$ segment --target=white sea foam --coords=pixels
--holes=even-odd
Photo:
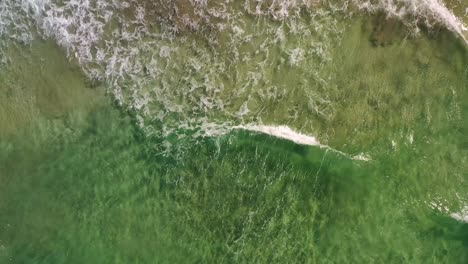
[[[209,49],[183,38],[175,38],[167,27],[158,32],[151,31],[150,15],[138,0],[72,0],[68,1],[48,0],[0,1],[0,36],[10,35],[26,41],[32,38],[31,30],[33,26],[40,29],[39,33],[46,37],[53,38],[66,49],[70,57],[76,57],[88,77],[108,81],[118,102],[137,111],[139,117],[148,120],[157,120],[177,128],[183,123],[195,118],[203,118],[209,113],[217,111],[240,122],[261,111],[261,104],[247,104],[251,94],[258,94],[264,101],[277,103],[285,95],[287,87],[282,87],[277,83],[268,83],[265,73],[271,71],[272,67],[282,68],[306,63],[313,76],[301,76],[305,81],[316,77],[317,82],[326,83],[310,65],[317,65],[320,69],[322,62],[329,60],[329,44],[337,41],[342,28],[328,12],[313,6],[319,1],[295,0],[277,0],[265,8],[267,2],[246,0],[243,12],[257,15],[265,15],[282,20],[299,15],[301,8],[314,8],[314,19],[305,22],[295,18],[285,22],[282,26],[267,25],[259,31],[252,34],[238,12],[228,8],[207,10],[206,14],[212,14],[227,20],[217,24],[233,32],[227,36],[233,45],[226,45],[228,55],[218,56]],[[391,0],[367,1],[355,0],[361,8],[372,11],[385,10],[389,15],[403,17],[410,13],[417,14],[418,19],[434,20],[459,33],[466,29],[450,11],[436,0]],[[302,144],[329,148],[313,137],[299,133],[286,126],[245,125],[234,128],[264,133]],[[311,112],[326,117],[327,102],[317,91],[305,90]],[[262,47],[253,54],[240,54],[238,46],[251,42],[255,37],[262,39]],[[280,64],[272,58],[268,58],[269,50],[279,49],[290,57]],[[220,76],[236,80],[228,94]],[[294,45],[286,46],[293,35],[310,37]],[[195,8],[207,8],[207,1],[193,0]],[[236,105],[231,99],[246,99],[234,109],[226,109],[230,105]],[[172,114],[178,115],[174,124],[168,124],[166,117]],[[239,65],[248,63],[253,70],[238,70]],[[369,159],[364,155],[352,156],[342,153],[350,158],[364,160]],[[255,61],[255,57],[264,50],[266,59]],[[227,72],[237,72],[232,76],[225,76]],[[179,51],[185,56],[175,56]],[[287,39],[285,33],[287,27],[289,31]],[[109,26],[111,21],[118,26]]]
[[[287,126],[282,125],[278,126],[264,125],[239,125],[233,126],[219,125],[211,123],[208,123],[203,126],[205,131],[206,135],[211,136],[219,136],[224,135],[234,130],[245,130],[264,134],[269,135],[274,137],[291,141],[297,144],[311,146],[315,146],[320,148],[327,149],[338,154],[350,159],[355,160],[366,161],[370,161],[371,157],[367,154],[361,153],[354,156],[335,149],[327,145],[321,143],[316,137],[309,135],[304,134],[296,131]]]
[[[448,206],[447,207],[447,203],[448,202],[443,199],[438,199],[428,203],[431,208],[441,213],[443,213],[450,216],[458,221],[468,223],[468,205],[465,206],[458,211],[459,212],[450,210]]]
[[[451,215],[453,218],[458,220],[462,222],[468,223],[468,206],[465,206],[460,212],[456,212],[451,214]]]
[[[407,23],[415,25],[414,29],[417,29],[416,23],[424,23],[427,27],[431,27],[436,24],[444,26],[458,35],[468,44],[468,27],[457,17],[439,0],[379,0],[375,1],[371,0],[354,0],[355,4],[362,9],[372,12],[381,11],[385,12],[389,17],[396,17]]]
[[[313,136],[302,134],[293,130],[287,126],[279,126],[257,125],[241,125],[239,126],[234,126],[233,129],[243,129],[256,132],[267,134],[272,136],[289,140],[297,144],[314,146],[318,146],[324,148],[328,146],[323,145]]]

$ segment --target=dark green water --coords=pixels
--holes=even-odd
[[[17,263],[90,263],[263,262],[291,263],[310,262],[331,263],[354,262],[463,263],[467,257],[467,225],[438,213],[418,201],[425,190],[409,173],[418,167],[419,160],[411,160],[411,151],[402,150],[396,158],[370,164],[353,162],[321,149],[294,145],[286,141],[241,132],[217,140],[209,139],[189,149],[185,159],[175,161],[159,156],[151,146],[152,141],[142,136],[132,125],[127,115],[109,107],[103,107],[88,116],[84,125],[74,128],[74,134],[59,133],[50,138],[39,140],[30,134],[1,145],[2,183],[1,223],[2,261]]]
[[[375,47],[370,39],[373,18],[356,21],[346,29],[340,48],[334,50],[334,62],[321,69],[335,78],[335,89],[327,85],[327,98],[333,103],[334,113],[330,118],[311,117],[321,140],[348,153],[369,152],[372,158],[369,162],[351,160],[335,152],[317,147],[297,145],[288,141],[244,131],[234,131],[227,135],[197,140],[169,139],[174,146],[184,150],[176,155],[162,154],[164,138],[147,136],[136,124],[136,114],[113,103],[111,95],[103,96],[103,88],[88,82],[73,63],[69,63],[58,47],[49,42],[36,41],[31,47],[11,47],[13,63],[0,71],[0,263],[468,263],[468,224],[453,219],[448,212],[432,209],[430,203],[439,199],[450,212],[461,210],[468,198],[467,163],[468,57],[465,45],[445,31],[416,38],[394,37],[392,46]],[[307,114],[290,123],[298,127]],[[266,119],[283,120],[271,113]]]

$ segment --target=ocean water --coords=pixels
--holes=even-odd
[[[468,263],[468,122],[466,116],[468,108],[468,5],[460,0],[295,1],[291,0],[250,1],[162,0],[154,1],[78,0],[13,0],[0,3],[0,263]]]

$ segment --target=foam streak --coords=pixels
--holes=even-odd
[[[232,129],[241,129],[260,133],[269,135],[275,137],[288,140],[300,145],[317,146],[321,148],[327,149],[353,160],[369,161],[371,158],[364,154],[361,154],[354,156],[332,148],[329,146],[322,144],[313,136],[307,135],[294,131],[290,127],[282,125],[282,126],[255,125],[240,125],[232,127]]]

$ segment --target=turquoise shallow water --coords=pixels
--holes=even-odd
[[[218,20],[199,21],[200,29],[177,17],[165,17],[167,10],[157,11],[147,20],[155,23],[152,33],[139,40],[109,38],[107,44],[97,43],[95,48],[109,52],[88,62],[80,54],[87,46],[74,51],[50,35],[46,42],[34,32],[32,41],[27,46],[13,38],[1,46],[7,62],[0,67],[0,263],[466,263],[468,259],[468,224],[452,216],[468,205],[467,158],[467,113],[468,57],[466,44],[452,32],[439,27],[423,30],[420,35],[412,35],[406,25],[381,15],[346,16],[342,11],[327,13],[301,12],[291,20],[276,20],[277,10],[271,10],[273,18],[236,13],[240,7],[234,4],[228,31],[218,31],[208,25]],[[288,140],[229,127],[250,124],[283,125],[314,137],[331,148],[300,145]],[[177,3],[179,12],[195,19],[189,5]],[[109,35],[121,37],[136,25],[130,24]],[[176,36],[164,31],[174,25],[181,30]],[[133,5],[122,13],[124,18],[133,17]],[[360,154],[369,157],[369,161],[349,159]],[[118,18],[111,21],[110,29],[121,26]],[[120,63],[129,56],[134,59],[123,67]],[[113,74],[128,71],[124,78]]]

